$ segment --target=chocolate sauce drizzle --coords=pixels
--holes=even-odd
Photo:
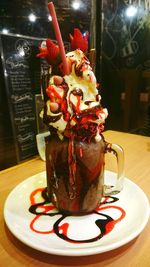
[[[82,138],[81,134],[83,127],[85,130],[86,126],[82,124],[87,124],[87,131],[83,133],[86,134],[86,140],[91,141],[93,136],[93,130],[91,133],[89,125],[91,124],[93,129],[93,123],[95,123],[95,129],[99,130],[99,132],[103,130],[102,125],[99,125],[95,122],[100,118],[101,113],[103,113],[103,110],[101,106],[98,100],[98,95],[95,96],[95,100],[99,103],[97,106],[90,108],[89,105],[92,101],[85,101],[84,104],[87,105],[87,109],[83,110],[80,110],[81,100],[83,101],[84,96],[81,88],[72,88],[67,99],[67,95],[69,90],[68,84],[63,80],[62,84],[56,86],[53,84],[51,84],[47,87],[46,92],[47,96],[50,100],[50,102],[56,102],[59,106],[59,110],[53,115],[47,114],[47,103],[45,103],[43,122],[49,127],[51,123],[54,123],[58,121],[63,118],[67,124],[66,129],[63,134],[65,136],[70,138],[73,132],[75,139],[81,139]],[[87,57],[83,56],[80,64],[78,64],[73,61],[72,64],[74,63],[74,69],[77,76],[83,79],[83,72],[89,69],[90,63]],[[71,100],[71,95],[75,96],[77,100],[75,104]],[[60,95],[57,90],[57,86],[64,93]],[[73,110],[73,114],[70,114],[69,107]],[[83,141],[85,141],[85,134],[83,137]],[[98,131],[94,131],[95,136]],[[91,82],[93,81],[89,81],[89,83]],[[72,121],[73,123],[69,123]]]
[[[31,205],[29,208],[29,212],[35,215],[35,217],[31,220],[30,225],[30,229],[38,234],[54,234],[64,241],[78,244],[87,243],[91,243],[96,241],[100,239],[104,236],[111,232],[115,226],[115,224],[119,223],[125,216],[125,211],[120,207],[115,205],[109,205],[116,202],[120,199],[111,196],[110,197],[106,197],[102,203],[100,205],[92,214],[96,214],[101,217],[98,219],[94,219],[93,222],[98,228],[100,233],[96,235],[91,238],[82,240],[74,239],[69,237],[68,232],[70,224],[69,216],[60,213],[55,207],[51,202],[50,204],[47,194],[47,188],[40,189],[40,188],[32,192],[30,196]],[[35,222],[42,216],[48,216],[50,220],[51,218],[56,216],[56,220],[53,224],[52,228],[49,229],[49,231],[43,231],[42,229],[38,230],[37,231]],[[104,211],[106,212],[107,209],[111,210],[115,209],[119,210],[121,215],[118,219],[114,219],[109,215],[105,214]],[[41,192],[41,194],[43,201],[42,201],[38,203],[35,202],[35,196],[40,192]],[[76,229],[74,229],[74,233],[76,237]],[[39,210],[39,208],[43,209],[43,211]],[[68,218],[68,222],[66,223],[67,218]],[[65,220],[65,223],[62,222]]]
[[[103,130],[103,123],[99,124],[96,123],[96,120],[100,119],[101,114],[103,110],[98,99],[98,95],[95,96],[95,101],[98,101],[97,106],[90,108],[89,106],[92,101],[85,101],[84,104],[87,105],[87,109],[83,110],[80,110],[81,101],[83,101],[84,97],[82,89],[77,87],[73,88],[69,93],[69,87],[64,78],[62,83],[57,85],[51,84],[47,87],[46,92],[47,96],[50,101],[59,105],[59,109],[52,115],[48,114],[47,106],[49,102],[45,104],[43,122],[48,126],[50,130],[52,135],[57,133],[57,129],[53,130],[53,125],[52,124],[58,122],[62,118],[67,124],[65,129],[63,135],[69,139],[68,146],[68,155],[69,177],[69,184],[67,190],[71,199],[75,198],[77,194],[76,185],[76,163],[75,144],[75,140],[89,143],[93,141],[95,136]],[[76,76],[81,78],[81,82],[83,78],[84,79],[83,75],[84,71],[89,70],[90,63],[87,57],[83,55],[83,57],[78,65],[76,61],[72,61],[74,64],[74,68]],[[71,100],[71,95],[76,97],[75,105]],[[89,76],[89,83],[93,83]],[[71,108],[73,112],[69,112],[69,108]],[[68,91],[69,95],[67,97]],[[59,88],[59,90],[56,89]]]

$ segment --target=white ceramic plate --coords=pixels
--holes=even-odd
[[[5,203],[4,210],[4,217],[7,225],[12,234],[24,243],[29,246],[40,251],[53,254],[71,256],[79,256],[97,254],[115,249],[129,242],[139,235],[144,228],[149,218],[149,202],[145,194],[138,186],[125,177],[124,187],[121,193],[115,195],[115,198],[111,197],[104,199],[97,211],[89,215],[79,216],[64,216],[57,211],[51,203],[45,203],[41,193],[46,186],[46,176],[45,172],[42,172],[25,180],[12,190]],[[107,171],[105,173],[106,179],[110,181],[114,178],[115,173]]]

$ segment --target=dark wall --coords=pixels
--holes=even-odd
[[[131,131],[135,128],[141,127],[145,116],[144,113],[142,118],[140,117],[143,111],[140,106],[140,93],[148,93],[148,89],[149,85],[144,77],[144,72],[150,70],[150,9],[148,1],[124,1],[126,0],[117,1],[107,0],[103,2],[102,11],[103,15],[102,16],[103,20],[102,25],[102,68],[101,81],[103,90],[102,93],[103,104],[108,108],[110,116],[107,121],[108,127],[120,130]],[[125,93],[125,97],[122,101],[122,93]],[[141,124],[138,123],[141,119]],[[147,106],[147,103],[143,104]]]

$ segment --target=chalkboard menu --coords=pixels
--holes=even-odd
[[[40,60],[36,56],[41,39],[18,35],[3,35],[3,33],[0,37],[1,56],[3,69],[8,102],[8,111],[10,115],[11,122],[11,126],[13,131],[13,137],[16,150],[15,153],[16,153],[17,161],[19,162],[36,154],[37,153],[36,140],[37,129],[36,126],[35,101],[35,94],[40,93]]]

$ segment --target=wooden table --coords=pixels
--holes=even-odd
[[[37,157],[24,163],[0,172],[0,197],[1,201],[0,206],[1,211],[0,226],[0,266],[18,267],[25,266],[43,266],[41,267],[50,266],[56,267],[57,266],[87,266],[94,267],[103,266],[128,267],[150,267],[150,222],[147,225],[142,233],[135,239],[129,243],[115,250],[96,255],[79,257],[68,257],[51,255],[37,251],[23,244],[12,235],[5,224],[3,216],[3,211],[4,203],[10,191],[18,184],[25,179],[44,170],[46,164]],[[150,138],[136,135],[112,131],[106,131],[104,134],[107,141],[109,141],[120,144],[123,148],[125,152],[125,175],[142,188],[148,197],[150,196]],[[113,170],[113,160],[111,156],[106,158],[106,162],[107,168]]]

